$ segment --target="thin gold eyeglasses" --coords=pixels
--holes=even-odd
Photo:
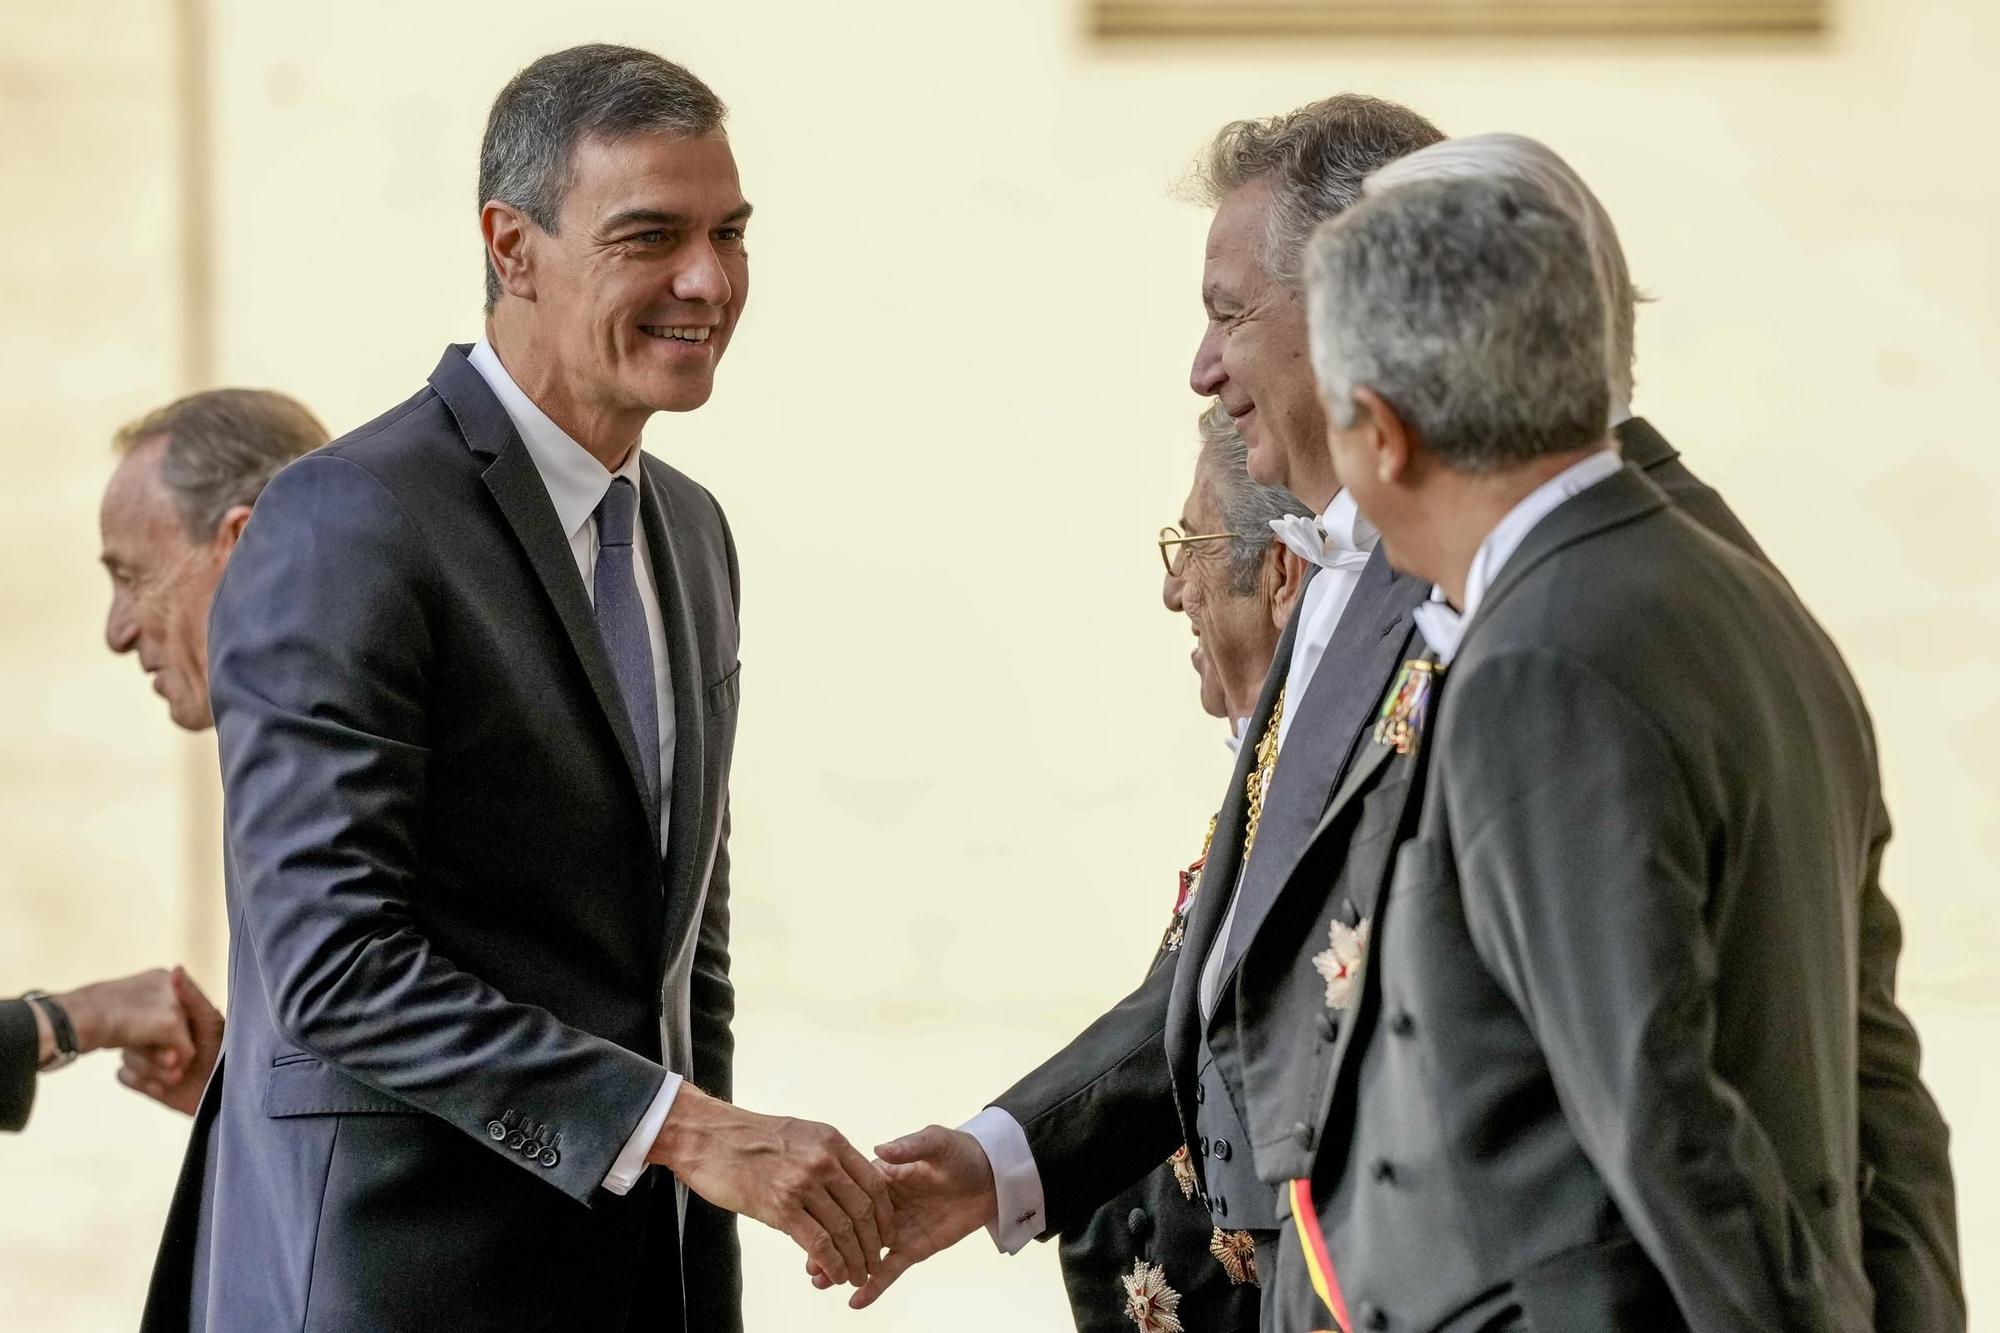
[[[1183,534],[1177,526],[1167,525],[1159,529],[1158,544],[1163,564],[1169,577],[1177,574],[1185,555],[1185,547],[1191,544],[1234,539],[1237,534],[1227,532],[1195,535]]]

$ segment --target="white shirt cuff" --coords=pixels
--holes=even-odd
[[[959,1127],[978,1141],[993,1171],[998,1208],[996,1216],[986,1227],[998,1250],[1009,1255],[1017,1253],[1044,1230],[1044,1189],[1025,1132],[1013,1116],[999,1107],[989,1106]]]
[[[681,1075],[669,1071],[648,1110],[616,1159],[602,1183],[604,1189],[616,1195],[625,1195],[630,1191],[648,1165],[647,1156],[652,1147],[684,1081]]]

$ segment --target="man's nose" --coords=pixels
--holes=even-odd
[[[138,628],[122,593],[113,597],[105,628],[105,639],[110,650],[116,654],[122,654],[132,651],[136,646],[138,639]]]
[[[733,288],[726,270],[712,244],[704,239],[690,247],[688,261],[676,272],[673,287],[673,295],[678,300],[691,303],[702,303],[720,308],[728,305],[733,295]]]
[[[1170,612],[1181,613],[1185,610],[1184,590],[1185,581],[1178,573],[1170,572],[1164,577],[1163,592],[1163,603]]]
[[[1198,344],[1190,370],[1189,384],[1194,393],[1202,397],[1215,397],[1228,377],[1223,371],[1220,351],[1221,331],[1211,324]]]

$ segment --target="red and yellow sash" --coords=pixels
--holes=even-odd
[[[1312,1197],[1310,1179],[1300,1178],[1290,1181],[1290,1209],[1311,1282],[1318,1297],[1333,1315],[1337,1331],[1351,1329],[1348,1311],[1326,1245]]]

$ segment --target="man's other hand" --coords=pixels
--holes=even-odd
[[[889,1254],[848,1302],[857,1311],[873,1303],[906,1269],[953,1245],[996,1218],[998,1205],[994,1176],[984,1150],[971,1134],[934,1125],[877,1148],[880,1168],[886,1178],[897,1213],[897,1231]],[[809,1261],[807,1270],[815,1285],[823,1289],[835,1284],[830,1275]]]
[[[829,1125],[750,1112],[707,1095],[689,1083],[680,1088],[648,1159],[667,1167],[694,1192],[714,1205],[759,1221],[792,1237],[830,1282],[860,1285],[871,1280],[883,1262],[883,1248],[895,1242],[894,1208],[884,1174]]]
[[[182,967],[176,967],[171,974],[171,985],[193,1041],[193,1056],[178,1066],[160,1059],[155,1048],[127,1046],[118,1076],[121,1083],[173,1109],[193,1115],[220,1054],[225,1019]]]
[[[71,1020],[80,1054],[103,1048],[143,1048],[162,1066],[183,1071],[194,1056],[194,1042],[166,969],[153,969],[130,977],[94,983],[54,997]]]

